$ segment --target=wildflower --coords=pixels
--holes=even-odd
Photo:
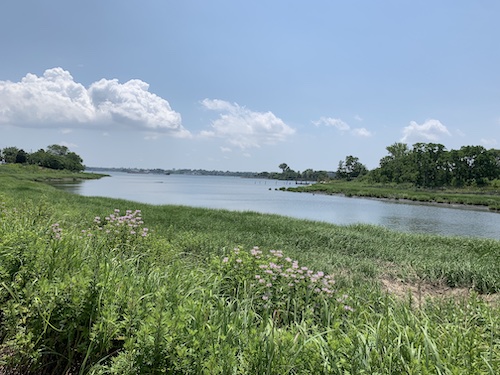
[[[226,263],[230,260],[229,259],[228,257],[224,257],[222,261],[224,262],[222,263]]]
[[[237,263],[242,263],[242,259],[239,258],[237,259],[236,260]]]
[[[51,229],[54,235],[54,238],[57,240],[61,240],[62,234],[62,230],[59,225],[58,223],[55,223],[51,225]]]
[[[269,299],[269,296],[265,295],[264,296],[263,294],[262,299],[266,301]]]

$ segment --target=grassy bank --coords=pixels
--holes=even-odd
[[[0,178],[12,177],[19,180],[40,181],[68,180],[73,181],[80,180],[97,179],[106,176],[105,174],[101,174],[82,172],[73,172],[65,170],[57,170],[44,168],[33,165],[7,164],[0,165]]]
[[[365,225],[339,226],[284,218],[279,216],[171,206],[153,206],[113,199],[84,197],[63,193],[43,184],[2,176],[0,180],[0,285],[1,310],[0,329],[2,370],[17,369],[19,373],[144,374],[234,374],[376,374],[456,374],[494,374],[500,372],[500,309],[494,298],[500,289],[500,241],[403,234]],[[402,293],[394,294],[396,285]]]
[[[343,194],[347,196],[353,196],[402,200],[408,200],[416,202],[422,202],[446,204],[460,204],[478,206],[484,206],[494,211],[500,211],[500,187],[478,188],[448,189],[427,189],[417,188],[407,185],[392,185],[372,184],[360,181],[345,181],[339,180],[325,183],[289,188],[286,190],[297,192],[307,192],[331,194]]]

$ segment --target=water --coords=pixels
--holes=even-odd
[[[55,186],[85,196],[100,196],[124,199],[157,205],[170,204],[241,211],[251,211],[276,214],[297,218],[328,222],[343,225],[361,223],[380,225],[394,230],[421,233],[430,233],[442,235],[478,237],[500,239],[500,214],[477,209],[402,203],[400,202],[305,193],[297,193],[278,191],[280,187],[296,186],[291,182],[233,177],[176,175],[134,174],[112,172],[110,177],[73,183],[59,182]]]

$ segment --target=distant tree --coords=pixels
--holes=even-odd
[[[417,186],[432,187],[442,186],[446,184],[448,179],[447,157],[446,154],[445,146],[441,144],[427,143],[415,143],[412,152],[414,169],[416,173],[416,178],[414,182]]]
[[[364,175],[368,172],[366,166],[359,162],[359,158],[350,155],[345,158],[344,162],[343,160],[339,161],[337,172],[336,171],[337,178],[350,180],[357,177]]]
[[[22,164],[28,163],[27,162],[28,158],[28,154],[22,149],[18,150],[15,160],[15,163]]]
[[[281,163],[279,166],[279,167],[282,171],[284,174],[285,172],[290,170],[290,167],[285,163]]]
[[[58,156],[66,156],[68,153],[69,152],[68,147],[60,145],[54,144],[47,147],[47,152],[50,154]]]
[[[41,149],[28,155],[28,163],[33,165],[44,166],[46,165],[47,161],[47,159],[49,156],[44,149]]]
[[[82,158],[80,156],[73,152],[68,152],[64,160],[64,168],[72,171],[82,171],[85,169]]]
[[[3,161],[4,159],[5,163],[16,163],[17,153],[18,155],[19,149],[16,147],[7,147],[2,150],[3,157]]]

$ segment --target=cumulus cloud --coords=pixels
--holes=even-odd
[[[361,137],[371,137],[372,135],[372,133],[365,128],[356,128],[351,131],[351,132],[353,135]]]
[[[99,128],[117,128],[124,127],[168,134],[185,138],[191,134],[182,125],[181,116],[170,107],[168,101],[148,91],[150,85],[140,80],[132,80],[122,83],[115,79],[110,80],[104,79],[91,84],[88,88],[75,81],[69,72],[61,68],[47,69],[41,77],[30,73],[18,82],[0,81],[0,125],[43,128],[54,127],[62,127],[66,129],[70,127]]]
[[[373,134],[365,128],[357,128],[351,129],[350,125],[340,119],[328,117],[322,117],[317,121],[313,121],[313,124],[317,126],[324,126],[333,127],[337,129],[342,132],[349,132],[351,135],[359,137],[369,137]],[[363,120],[360,117],[358,120],[359,121]]]
[[[346,131],[350,130],[350,126],[347,123],[340,119],[333,118],[327,117],[322,117],[317,121],[313,121],[313,124],[317,126],[328,126],[337,128],[337,129],[342,131]]]
[[[444,136],[449,136],[451,135],[447,128],[438,120],[433,119],[429,119],[420,125],[414,121],[411,121],[409,126],[405,127],[403,130],[403,137],[401,138],[401,142],[437,142]]]
[[[252,111],[235,103],[230,103],[226,101],[217,99],[204,99],[201,103],[204,108],[219,112],[219,118],[211,122],[211,130],[201,132],[201,136],[208,137],[217,137],[226,139],[230,143],[242,149],[257,148],[262,144],[274,144],[284,140],[295,133],[295,130],[289,126],[271,112],[260,112]]]

